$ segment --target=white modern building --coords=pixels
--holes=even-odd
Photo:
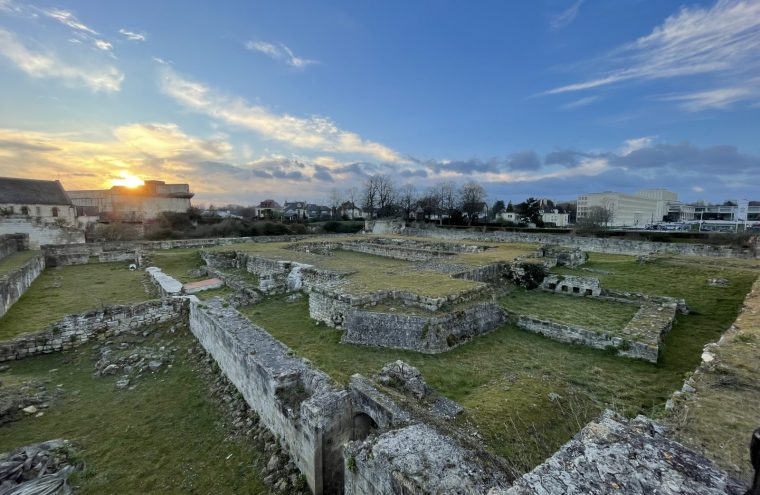
[[[639,191],[632,195],[616,192],[591,193],[579,196],[577,202],[577,218],[579,222],[588,217],[593,208],[602,208],[608,212],[610,217],[608,225],[616,227],[643,227],[650,224],[662,221],[669,212],[670,204],[678,202],[677,193],[663,189],[647,189]]]
[[[569,223],[569,214],[565,213],[560,213],[556,208],[551,211],[541,211],[541,218],[544,224],[553,224],[557,227],[566,227]]]

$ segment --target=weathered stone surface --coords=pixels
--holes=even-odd
[[[362,442],[353,442],[346,447],[345,494],[391,494],[395,493],[426,494],[482,494],[493,488],[506,487],[508,483],[503,473],[490,471],[477,461],[478,454],[459,445],[452,439],[439,433],[428,425],[416,424],[369,438]]]
[[[180,295],[183,291],[183,285],[178,281],[172,277],[166,274],[158,267],[148,267],[145,271],[147,272],[152,282],[157,286],[162,297],[171,297]]]
[[[597,278],[565,275],[552,275],[546,277],[543,281],[541,287],[545,290],[561,293],[571,294],[583,296],[600,296],[602,292],[601,284]]]
[[[662,426],[642,416],[629,420],[607,410],[598,421],[587,424],[576,436],[549,459],[521,478],[503,494],[511,495],[558,494],[574,495],[620,493],[631,495],[646,495],[655,493],[665,495],[720,495],[724,494],[743,495],[744,488],[711,464],[708,460],[667,437]]]
[[[385,364],[376,377],[377,381],[386,386],[397,389],[410,394],[419,399],[424,398],[430,391],[430,390],[418,369],[400,360],[394,362]]]
[[[707,284],[710,286],[717,287],[727,287],[729,286],[729,282],[727,279],[723,278],[711,278],[707,280]]]

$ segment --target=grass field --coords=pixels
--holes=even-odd
[[[22,334],[43,330],[48,324],[57,321],[66,315],[98,308],[110,304],[134,303],[151,299],[151,295],[147,293],[143,284],[145,274],[140,271],[129,271],[126,263],[96,263],[92,264],[49,268],[44,270],[21,297],[0,320],[0,340],[6,340]]]
[[[0,260],[0,278],[11,271],[22,266],[28,261],[41,252],[39,251],[31,251],[22,251],[14,253]]]
[[[223,493],[258,494],[268,493],[259,477],[266,460],[245,441],[228,438],[223,416],[208,394],[207,387],[188,359],[187,349],[195,339],[185,330],[174,334],[165,334],[157,344],[154,333],[146,342],[178,348],[172,369],[153,375],[149,373],[138,379],[135,390],[116,390],[114,383],[118,377],[93,377],[95,354],[90,344],[69,352],[32,357],[10,364],[11,370],[0,373],[0,379],[7,383],[31,380],[46,382],[49,390],[61,385],[63,396],[53,401],[42,417],[30,417],[0,427],[0,453],[31,443],[60,438],[73,440],[86,464],[86,470],[74,478],[78,494],[200,494]]]
[[[388,361],[402,359],[419,368],[429,383],[447,396],[462,403],[490,448],[510,461],[518,472],[528,470],[551,454],[605,407],[611,407],[628,415],[658,413],[672,392],[680,387],[685,373],[697,367],[704,344],[716,340],[735,318],[742,301],[756,276],[753,271],[702,266],[699,259],[693,259],[686,270],[682,264],[672,264],[665,260],[645,265],[636,264],[632,257],[592,255],[589,266],[612,272],[603,282],[614,287],[686,298],[693,311],[691,315],[678,315],[672,331],[666,337],[658,365],[617,357],[608,352],[556,342],[511,326],[506,326],[444,354],[426,355],[413,352],[339,344],[341,332],[314,323],[308,316],[308,302],[304,299],[288,304],[281,298],[272,298],[243,310],[248,317],[340,382],[345,383],[352,373],[374,374]],[[707,287],[706,278],[725,277],[732,283],[728,288]],[[548,397],[552,391],[563,398],[553,401]]]
[[[160,250],[150,252],[149,258],[150,260],[150,265],[159,267],[165,273],[173,277],[184,284],[185,283],[206,278],[191,276],[189,272],[206,265],[200,255],[200,250],[195,248],[184,248],[182,249]]]
[[[519,287],[499,300],[501,305],[511,313],[535,316],[539,318],[569,325],[574,325],[602,333],[614,334],[620,331],[633,317],[639,308],[638,305],[553,293],[537,290],[528,291]]]

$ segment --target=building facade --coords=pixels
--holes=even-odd
[[[606,211],[608,216],[607,225],[617,227],[637,227],[642,228],[650,224],[662,221],[669,214],[670,203],[677,203],[677,193],[663,189],[649,189],[639,191],[634,195],[612,192],[591,193],[579,196],[577,202],[577,221],[581,222],[590,217],[594,208],[601,208]]]
[[[102,222],[117,221],[138,223],[154,220],[163,212],[170,212],[185,213],[191,206],[191,199],[194,195],[187,184],[167,184],[162,181],[148,180],[141,186],[134,187],[114,186],[106,190],[78,190],[68,191],[68,195],[75,206],[88,209],[90,214],[97,213],[97,218]]]
[[[41,180],[17,178],[0,178],[0,234],[14,234],[21,233],[29,235],[29,248],[38,249],[41,245],[54,244],[84,243],[84,230],[77,227],[77,211],[59,181]]]
[[[566,227],[569,223],[569,214],[565,213],[560,213],[556,208],[551,211],[541,211],[541,217],[542,221],[546,224],[552,223],[557,227]]]

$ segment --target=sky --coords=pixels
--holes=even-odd
[[[326,201],[332,192],[359,188],[369,174],[389,174],[399,186],[411,182],[420,192],[443,181],[482,183],[491,199],[521,201],[530,195],[568,201],[584,193],[610,190],[631,193],[643,188],[663,187],[676,191],[682,200],[760,199],[760,0],[676,1],[665,0],[407,1],[157,1],[0,0],[0,176],[59,179],[68,190],[106,188],[134,177],[190,184],[198,204],[254,204],[264,199]]]

